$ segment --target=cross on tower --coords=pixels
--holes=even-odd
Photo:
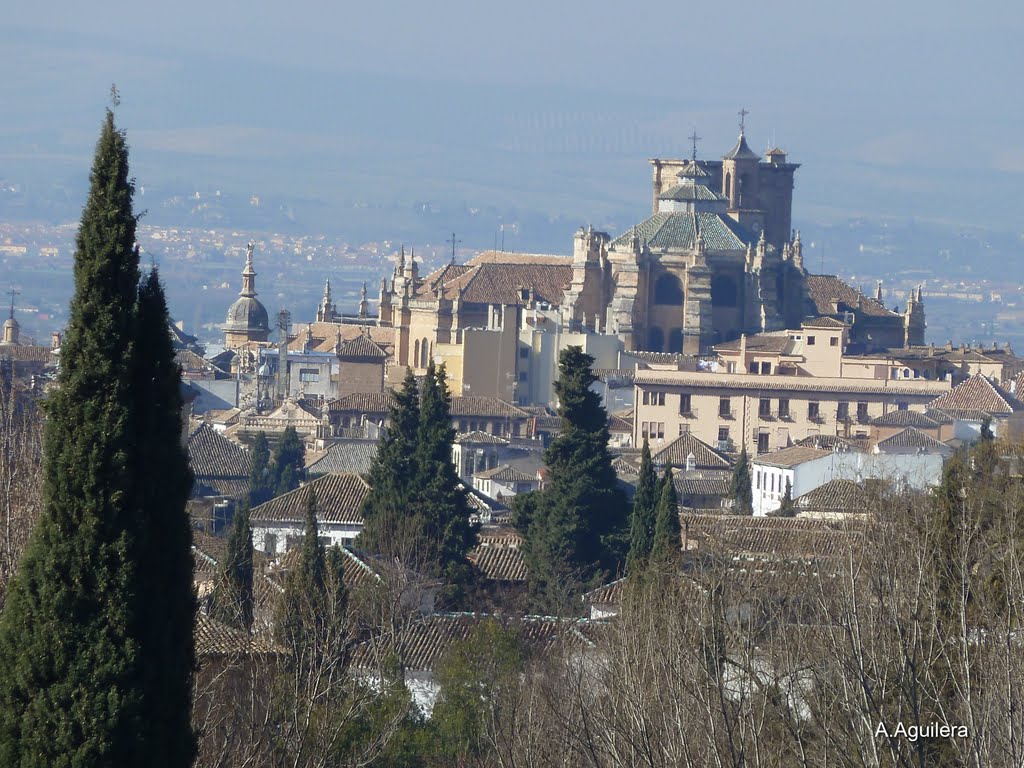
[[[14,309],[15,297],[21,293],[13,288],[7,291],[11,298],[10,305],[10,318],[13,319],[14,315]]]
[[[695,163],[697,155],[697,143],[703,138],[696,135],[695,127],[693,133],[687,137],[692,143],[692,159]]]
[[[453,232],[450,239],[446,240],[445,243],[450,243],[452,248],[451,255],[451,263],[454,264],[456,259],[456,245],[462,242],[460,239],[456,239],[456,234]]]
[[[745,126],[745,118],[749,113],[745,108],[741,108],[741,110],[737,113],[740,118],[740,132],[742,136],[744,134]]]

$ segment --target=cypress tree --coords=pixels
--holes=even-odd
[[[627,572],[631,573],[642,567],[650,555],[654,537],[656,510],[658,499],[656,493],[658,482],[652,460],[648,439],[645,434],[636,492],[634,496],[631,520],[631,534],[630,547],[627,560]]]
[[[780,506],[774,516],[783,517],[795,517],[797,511],[792,496],[792,486],[790,481],[787,477],[783,496],[780,503]]]
[[[409,504],[413,496],[416,467],[415,457],[420,419],[419,410],[419,395],[416,380],[411,369],[407,369],[401,389],[395,392],[396,404],[392,407],[389,425],[382,435],[367,479],[371,489],[364,502],[362,512],[365,524],[358,538],[358,545],[367,551],[404,559],[415,551],[415,540],[420,524],[414,520]]]
[[[226,554],[222,567],[221,575],[214,601],[218,616],[224,622],[248,631],[252,627],[254,615],[254,595],[253,591],[254,563],[254,548],[248,507],[244,505],[235,514],[232,529],[228,537]]]
[[[190,520],[185,510],[192,483],[187,456],[181,442],[182,420],[181,378],[169,331],[170,319],[158,272],[153,267],[139,289],[136,378],[139,420],[136,443],[137,469],[139,569],[135,587],[140,599],[139,633],[144,692],[143,736],[152,755],[147,764],[154,766],[184,766],[192,763],[196,746],[191,727],[192,675],[196,663],[194,644],[195,603]]]
[[[664,562],[672,560],[678,556],[681,545],[681,531],[678,500],[674,485],[671,467],[666,467],[664,475],[660,484],[661,491],[657,507],[654,537],[651,555],[651,562]]]
[[[516,499],[513,505],[514,522],[524,535],[523,554],[531,575],[531,589],[539,608],[555,609],[565,585],[572,591],[582,583],[602,578],[619,569],[625,552],[620,540],[624,536],[627,520],[627,501],[618,485],[608,449],[607,415],[598,395],[589,388],[596,380],[591,369],[594,359],[575,346],[564,349],[560,355],[560,376],[555,386],[561,420],[561,432],[545,451],[544,458],[549,471],[549,486],[532,498]]]
[[[746,450],[743,446],[738,460],[734,468],[731,480],[730,497],[734,502],[733,513],[743,515],[753,515],[753,497],[750,468]]]
[[[454,584],[466,584],[471,570],[465,556],[475,542],[476,532],[469,520],[470,512],[465,491],[451,458],[455,434],[450,422],[450,395],[448,391],[444,366],[436,368],[432,359],[428,364],[420,401],[420,414],[415,455],[416,471],[412,508],[424,524],[422,551],[426,559],[420,566],[428,573],[445,578]]]
[[[48,400],[44,464],[44,510],[10,588],[0,623],[0,765],[189,765],[195,750],[189,725],[193,612],[188,524],[182,510],[190,481],[180,445],[180,395],[167,332],[166,309],[154,274],[140,290],[127,146],[109,110],[97,145],[88,198],[76,238],[75,283],[57,387]]]
[[[289,426],[285,430],[274,452],[273,465],[273,488],[275,497],[296,489],[304,478],[304,467],[305,451],[303,443],[294,427]]]
[[[271,476],[270,460],[271,456],[270,448],[265,432],[260,431],[255,440],[251,451],[252,466],[250,478],[249,507],[255,507],[273,498],[274,482]]]

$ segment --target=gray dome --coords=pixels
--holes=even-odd
[[[224,330],[231,331],[258,331],[269,332],[269,322],[267,310],[258,300],[252,297],[242,296],[233,303],[227,313],[226,324]]]

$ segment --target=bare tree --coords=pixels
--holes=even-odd
[[[36,403],[13,386],[4,384],[0,378],[0,527],[0,600],[4,594],[41,511],[42,501],[42,415]]]

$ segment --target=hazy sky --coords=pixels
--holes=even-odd
[[[801,164],[797,200],[808,216],[887,212],[946,220],[1005,220],[1019,209],[1012,191],[1024,187],[1024,101],[1020,97],[1022,7],[1020,3],[882,2],[581,2],[293,2],[182,0],[172,3],[50,1],[7,4],[0,25],[0,176],[8,172],[70,173],[89,154],[111,81],[117,81],[125,99],[118,119],[128,132],[142,182],[185,173],[198,183],[289,184],[292,192],[317,196],[330,187],[350,197],[376,197],[415,179],[428,190],[455,183],[464,196],[502,195],[502,184],[540,206],[569,210],[648,204],[647,156],[683,152],[693,126],[704,137],[699,154],[717,158],[734,142],[738,108],[748,108],[748,138],[758,152],[775,139]]]

